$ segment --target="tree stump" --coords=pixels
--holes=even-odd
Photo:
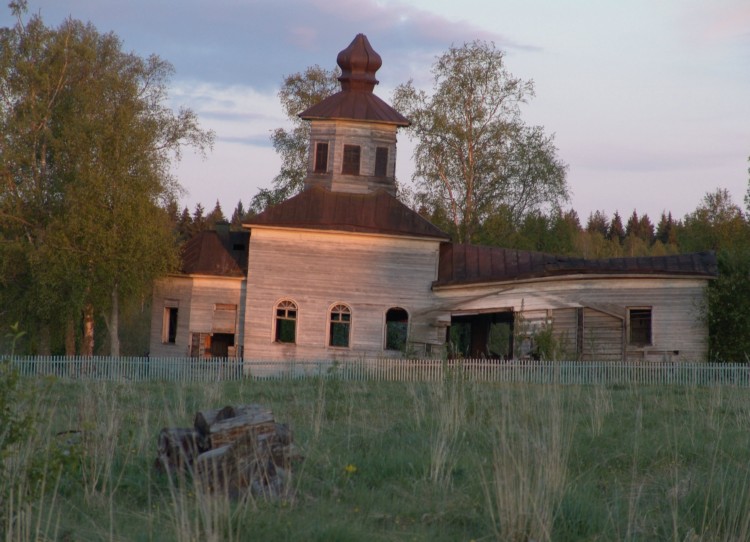
[[[292,433],[287,425],[276,423],[270,410],[257,403],[200,411],[195,414],[193,429],[163,429],[159,437],[159,454],[156,461],[170,471],[190,470],[203,491],[224,493],[235,498],[249,491],[254,495],[269,498],[277,498],[286,490],[289,474],[293,465],[303,459],[294,446]]]
[[[196,430],[185,428],[163,428],[160,432],[158,437],[156,465],[157,469],[164,470],[171,473],[176,472],[181,472],[191,469],[195,460],[201,452],[206,451],[199,445],[200,437]]]

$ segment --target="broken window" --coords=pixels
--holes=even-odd
[[[631,308],[628,313],[629,321],[629,345],[643,346],[652,344],[652,308]]]
[[[401,308],[390,308],[386,314],[386,334],[385,349],[392,350],[405,351],[408,331],[408,315],[407,311]]]
[[[315,154],[315,158],[314,173],[327,173],[328,149],[328,143],[323,142],[319,142],[316,145]]]
[[[162,342],[166,344],[175,344],[176,342],[178,315],[178,307],[176,301],[166,301],[163,315]]]
[[[279,303],[276,307],[275,328],[275,341],[285,343],[295,343],[296,335],[297,305],[293,301],[285,300]]]
[[[342,170],[342,174],[351,175],[359,175],[360,169],[360,153],[361,151],[360,146],[354,145],[344,145],[344,149]]]
[[[376,149],[375,166],[374,176],[384,177],[387,175],[388,153],[388,147],[377,147]]]
[[[350,341],[351,309],[345,305],[339,304],[332,308],[330,314],[329,337],[329,346],[338,347],[349,347]]]

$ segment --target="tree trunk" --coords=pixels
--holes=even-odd
[[[112,290],[111,297],[112,304],[111,309],[111,313],[109,321],[110,347],[110,357],[120,357],[119,324],[119,299],[117,285],[115,285]]]
[[[83,324],[83,338],[81,348],[81,355],[86,356],[93,356],[94,350],[94,309],[93,305],[89,303],[84,307]]]

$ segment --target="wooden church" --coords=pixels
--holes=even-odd
[[[708,281],[716,276],[716,261],[712,252],[658,257],[587,260],[526,251],[452,243],[449,236],[395,198],[396,131],[410,122],[373,93],[381,59],[361,33],[339,55],[341,91],[299,114],[312,125],[305,190],[249,220],[242,233],[226,229],[199,233],[185,245],[181,272],[159,280],[154,288],[150,349],[151,357],[225,357],[248,360],[357,359],[372,357],[435,357],[456,356],[503,359],[539,356],[539,337],[543,334],[554,343],[557,360],[700,361],[707,357],[707,328],[701,312]]]

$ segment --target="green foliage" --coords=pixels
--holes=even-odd
[[[275,150],[280,156],[282,163],[279,174],[273,179],[272,188],[261,188],[250,203],[250,210],[255,213],[259,213],[269,206],[279,203],[301,191],[303,187],[307,169],[310,132],[309,123],[300,119],[298,114],[338,91],[340,71],[337,67],[330,71],[316,65],[307,68],[304,72],[295,73],[285,77],[278,95],[283,109],[292,125],[291,131],[280,127],[274,131],[271,138]]]
[[[709,329],[709,359],[717,361],[750,362],[750,290],[750,250],[723,250],[718,253],[719,276],[708,286],[706,316]]]
[[[75,469],[76,456],[72,447],[61,447],[47,435],[38,434],[43,420],[43,412],[39,403],[49,390],[50,382],[39,382],[22,379],[10,359],[0,359],[0,532],[9,539],[16,539],[8,534],[22,532],[15,525],[28,510],[28,503],[54,491],[58,484],[62,472]],[[23,335],[17,325],[13,325],[10,333],[12,345]]]
[[[433,64],[434,85],[431,94],[416,89],[411,82],[397,87],[393,99],[394,107],[412,121],[407,133],[416,140],[414,180],[417,184],[419,199],[433,209],[443,209],[450,219],[450,232],[457,242],[471,242],[484,221],[501,209],[510,212],[513,221],[519,220],[530,212],[556,207],[568,198],[565,176],[566,167],[557,156],[552,137],[546,135],[541,127],[525,125],[521,120],[520,106],[534,95],[533,83],[515,77],[506,70],[503,53],[488,42],[475,41],[459,47],[452,47]]]
[[[167,86],[173,67],[156,56],[144,58],[123,51],[121,41],[113,34],[101,34],[91,25],[69,18],[57,28],[47,27],[38,14],[23,23],[24,4],[12,8],[19,19],[14,27],[0,29],[0,134],[0,237],[0,304],[7,309],[2,317],[20,320],[29,331],[29,348],[45,353],[62,346],[61,330],[71,329],[70,322],[79,322],[84,309],[104,315],[116,351],[119,300],[136,298],[148,290],[154,277],[173,269],[178,258],[170,206],[181,189],[169,171],[185,144],[203,150],[211,146],[214,134],[200,130],[195,114],[186,108],[174,113],[167,105]]]

